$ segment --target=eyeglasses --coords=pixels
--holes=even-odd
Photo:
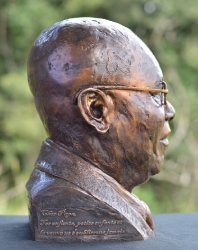
[[[162,89],[155,89],[143,87],[133,87],[118,85],[99,85],[89,86],[93,89],[108,90],[122,90],[135,91],[148,92],[152,94],[153,95],[157,93],[161,93],[160,97],[161,103],[161,105],[166,105],[166,96],[168,92],[167,85],[165,81],[162,81]],[[74,103],[76,103],[78,97],[81,92],[85,90],[86,89],[83,89],[79,91],[74,98]]]

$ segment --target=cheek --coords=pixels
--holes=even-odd
[[[134,96],[134,103],[137,104],[130,107],[129,108],[129,113],[133,112],[136,116],[137,130],[141,132],[142,133],[147,132],[148,136],[151,141],[155,141],[160,135],[164,125],[165,119],[165,114],[164,107],[162,106],[157,105],[150,95],[149,93],[139,93]],[[143,94],[143,99],[142,97]]]
[[[165,116],[164,107],[157,107],[153,105],[149,105],[151,106],[148,106],[147,111],[149,115],[145,122],[147,123],[147,126],[150,140],[154,142],[160,139],[159,137],[160,137],[162,130],[164,126],[165,120]]]
[[[153,150],[154,146],[158,141],[165,122],[165,115],[163,107],[159,107],[151,101],[151,99],[146,95],[144,100],[141,96],[137,95],[133,98],[134,102],[127,105],[123,104],[121,108],[119,109],[117,125],[118,131],[117,129],[119,141],[122,142],[126,154],[133,154],[133,156],[137,158],[140,154],[142,161],[148,161],[149,156],[153,154]]]
[[[120,174],[125,181],[129,185],[136,185],[145,182],[148,178],[151,173],[154,174],[159,172],[158,167],[161,166],[161,159],[158,163],[156,156],[154,148],[157,140],[157,136],[160,135],[164,122],[164,115],[163,110],[160,110],[150,104],[150,106],[146,102],[140,105],[127,105],[123,101],[121,106],[117,107],[118,112],[113,122],[114,126],[113,133],[114,143],[112,143],[112,148],[114,153],[114,157],[116,157],[117,167]]]
[[[141,116],[140,118],[140,113],[134,112],[127,116],[123,114],[119,114],[119,118],[117,122],[117,136],[120,147],[122,147],[122,152],[124,152],[124,155],[125,159],[132,163],[136,163],[139,165],[144,163],[144,162],[149,160],[149,155],[150,143],[148,130],[146,122],[142,120]]]
[[[136,152],[142,149],[143,150],[149,147],[150,149],[150,143],[154,144],[159,138],[164,125],[165,120],[165,116],[164,107],[160,107],[156,105],[148,93],[137,92],[137,93],[132,92],[126,96],[123,95],[119,102],[117,106],[117,116],[114,124],[116,124],[119,141],[123,143],[126,147],[127,151],[132,149],[133,144],[133,151]]]

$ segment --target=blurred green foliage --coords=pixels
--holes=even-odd
[[[27,214],[25,184],[33,168],[34,163],[40,148],[41,142],[45,137],[45,133],[35,109],[32,96],[29,90],[26,75],[26,62],[29,51],[33,42],[41,31],[54,23],[67,18],[85,16],[90,16],[108,19],[122,24],[133,30],[151,49],[160,63],[169,86],[170,93],[168,97],[176,109],[177,115],[171,124],[173,132],[170,139],[170,145],[166,155],[165,166],[163,171],[144,185],[135,188],[134,192],[149,205],[153,213],[192,211],[198,211],[198,198],[197,194],[198,184],[198,173],[197,169],[198,157],[198,87],[197,80],[198,58],[198,0],[187,1],[183,0],[174,1],[170,0],[123,0],[119,1],[109,0],[41,0],[0,0],[0,214]]]

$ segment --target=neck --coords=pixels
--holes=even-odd
[[[82,159],[98,169],[99,169],[104,173],[110,176],[126,189],[127,191],[131,192],[132,190],[136,185],[135,186],[133,182],[130,181],[132,180],[131,175],[133,176],[133,172],[132,174],[133,169],[132,167],[127,168],[123,166],[123,162],[120,162],[117,158],[116,160],[117,154],[111,150],[108,150],[112,148],[107,142],[103,143],[104,140],[100,140],[97,138],[91,143],[89,143],[91,141],[88,139],[85,141],[88,143],[82,145],[83,144],[74,143],[76,144],[71,143],[68,145],[60,141],[55,141],[56,145],[58,145],[63,150],[68,151],[81,159]],[[117,156],[120,160],[122,157]],[[127,172],[131,174],[130,175],[125,173]],[[117,153],[117,148],[115,148],[115,149]],[[127,166],[129,165],[131,166],[131,164],[127,164]]]

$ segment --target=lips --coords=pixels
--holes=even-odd
[[[164,138],[160,140],[160,143],[164,145],[162,146],[168,147],[169,143],[168,138]]]
[[[169,126],[168,122],[165,122],[163,130],[161,135],[161,139],[159,140],[160,144],[163,148],[164,150],[168,147],[169,143],[168,138],[167,138],[171,131]]]
[[[165,154],[164,153],[167,148],[169,144],[169,142],[167,138],[164,138],[159,141],[159,145],[161,153],[161,154]]]

